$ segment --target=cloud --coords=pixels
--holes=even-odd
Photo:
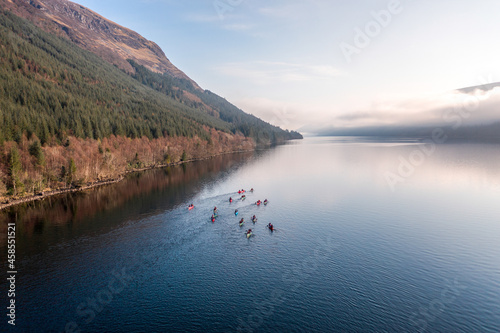
[[[242,79],[251,80],[253,83],[261,85],[292,82],[304,82],[313,81],[321,79],[331,79],[340,76],[341,72],[333,66],[325,65],[313,65],[292,63],[263,61],[256,61],[245,63],[228,63],[217,68],[219,72],[225,75],[235,77]]]
[[[331,126],[337,128],[355,128],[387,126],[391,127],[398,126],[403,127],[407,126],[420,127],[439,126],[447,127],[456,125],[465,126],[489,124],[500,121],[500,88],[493,85],[488,91],[478,90],[458,90],[421,99],[394,102],[394,103],[387,102],[376,105],[370,110],[361,110],[334,116],[331,122]],[[322,125],[317,123],[316,127],[321,129]]]

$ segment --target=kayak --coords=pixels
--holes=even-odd
[[[264,204],[265,205],[266,205],[270,202],[266,201],[262,203]]]
[[[253,233],[251,232],[249,233],[248,234],[247,232],[246,237],[249,238],[251,237]]]
[[[257,218],[251,220],[253,221],[251,222],[256,223],[257,222]]]
[[[195,207],[193,206],[189,206],[188,209],[189,210],[193,209]]]
[[[269,230],[274,231],[275,230],[274,226],[268,226]]]
[[[236,217],[238,214],[238,212],[235,212]]]
[[[238,224],[240,225],[238,226],[242,227],[244,224],[244,222],[242,222]]]
[[[212,218],[211,221],[214,222],[215,222],[215,218]]]

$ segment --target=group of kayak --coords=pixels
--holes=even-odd
[[[246,195],[242,193],[246,192],[243,188],[236,193],[241,194],[243,194],[240,198],[241,201],[246,200]],[[258,206],[262,204],[267,205],[269,202],[266,198],[263,202],[259,199],[255,204]],[[245,233],[247,238],[250,238],[253,234],[253,233],[252,229],[247,229]],[[267,227],[270,231],[274,231],[275,229],[272,223],[268,223]],[[256,215],[252,215],[251,221],[255,224],[256,223],[258,219],[257,219]],[[245,222],[244,218],[241,218],[239,222],[239,226],[241,227],[243,226]],[[236,208],[234,213],[236,217],[237,215],[238,217],[239,212]],[[233,199],[231,196],[229,199],[229,203],[233,203]],[[254,192],[254,191],[253,187],[250,191],[250,192]]]
[[[218,211],[217,207],[214,207],[212,216],[211,217],[211,221],[215,223],[215,220],[218,216]],[[259,200],[254,204],[258,205],[262,205],[261,204],[267,205],[269,200],[265,199],[264,201]],[[246,237],[249,238],[253,235],[253,233],[252,229],[248,229],[247,231],[246,229]],[[270,231],[274,231],[275,229],[272,223],[268,223],[267,227]],[[257,219],[256,215],[251,216],[251,220],[254,224],[256,223],[258,219]],[[244,218],[241,218],[239,222],[239,226],[242,227],[244,224]],[[241,194],[247,192],[243,189],[242,189],[238,191],[238,194]],[[194,204],[190,204],[188,207],[189,211],[190,210],[194,208]],[[242,195],[240,198],[242,201],[246,199],[246,195]],[[235,209],[235,216],[238,216],[238,209]],[[233,200],[230,196],[229,200],[229,204],[233,202]],[[254,191],[253,188],[249,191],[252,192]]]

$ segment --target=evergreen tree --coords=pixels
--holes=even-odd
[[[10,192],[15,196],[22,193],[24,190],[24,185],[20,179],[22,170],[22,166],[19,152],[17,147],[13,146],[10,152],[9,157],[9,174],[11,181],[10,188]]]
[[[36,164],[39,166],[44,166],[45,164],[45,157],[39,140],[35,140],[30,146],[29,149],[29,153],[36,158]]]

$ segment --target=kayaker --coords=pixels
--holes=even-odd
[[[248,229],[246,233],[248,234],[252,233],[252,229]]]
[[[274,229],[274,227],[271,222],[270,224],[269,222],[268,227],[272,232]]]
[[[230,204],[233,200],[232,197],[230,197],[229,200]]]
[[[244,223],[244,218],[242,218],[239,223],[241,224]]]
[[[268,201],[266,198],[264,201],[264,205],[267,205]]]
[[[255,189],[251,188],[250,192],[253,192],[254,190]]]
[[[215,217],[213,214],[211,217],[211,221],[214,222],[215,222]]]
[[[235,215],[238,215],[238,209],[235,210]]]
[[[214,216],[217,212],[217,207],[214,207],[213,212],[214,212]]]

